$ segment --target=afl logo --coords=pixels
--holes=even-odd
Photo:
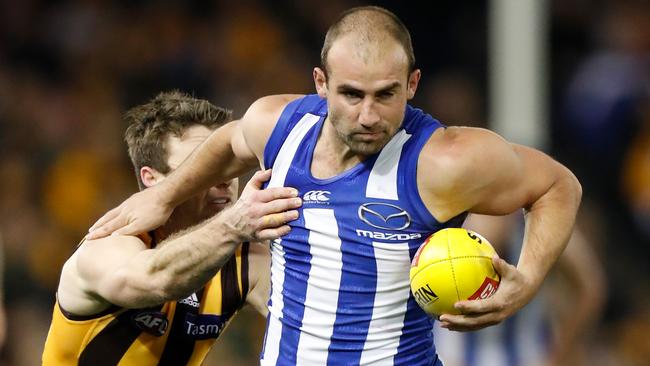
[[[144,311],[136,313],[132,316],[132,320],[137,328],[145,332],[153,335],[158,337],[164,335],[167,329],[168,325],[168,321],[166,316],[164,313],[156,311]]]
[[[407,228],[410,226],[411,220],[409,213],[400,207],[392,204],[382,203],[366,203],[358,207],[358,217],[365,223],[375,228],[389,230],[402,230]]]

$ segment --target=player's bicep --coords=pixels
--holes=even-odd
[[[133,258],[144,251],[147,247],[138,238],[126,236],[122,237],[109,237],[87,242],[79,250],[76,265],[80,283],[84,291],[92,295],[97,295],[109,302],[117,304],[123,304],[132,296],[131,291],[133,284],[138,282],[136,278],[131,278],[131,273],[128,269]]]
[[[288,103],[301,96],[297,95],[275,95],[263,97],[259,99],[252,104],[239,122],[239,132],[234,135],[233,146],[236,155],[248,158],[255,157],[261,163],[263,162],[264,150],[267,143],[284,109]]]
[[[480,169],[487,176],[484,180],[486,184],[478,189],[469,211],[479,213],[495,215],[501,215],[510,213],[522,207],[528,207],[550,189],[557,176],[558,163],[540,151],[520,145],[511,144],[503,140],[490,147],[492,151],[484,157],[481,165],[488,168]],[[482,177],[475,177],[480,181]]]
[[[257,159],[257,155],[256,151],[253,147],[254,143],[251,136],[246,136],[244,133],[243,119],[238,121],[234,121],[235,125],[233,129],[233,133],[231,137],[231,141],[233,152],[235,157],[243,161],[250,162],[255,162]]]

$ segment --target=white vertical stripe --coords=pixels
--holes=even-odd
[[[341,278],[342,264],[341,242],[338,236],[338,229],[333,209],[303,209],[303,215],[306,228],[310,231],[308,240],[312,257],[305,300],[305,308],[297,353],[297,365],[326,365],[330,341],[336,317],[338,302],[338,292]]]
[[[374,251],[377,264],[377,286],[372,317],[369,326],[368,334],[361,357],[360,363],[364,365],[368,364],[377,365],[393,365],[393,358],[397,353],[400,338],[403,328],[410,288],[408,275],[405,275],[405,270],[409,268],[410,260],[408,243],[387,243],[373,242]]]
[[[271,242],[272,247],[271,254],[271,280],[272,284],[271,305],[269,308],[269,322],[265,339],[265,344],[263,358],[260,362],[261,365],[275,365],[279,354],[279,348],[282,330],[282,325],[280,320],[284,306],[282,294],[285,274],[284,275],[285,264],[284,251],[281,243],[281,239],[277,239]]]
[[[305,114],[288,135],[279,152],[274,162],[272,176],[268,185],[268,187],[279,187],[284,186],[284,182],[289,168],[298,148],[306,133],[320,120],[320,116],[309,114]]]
[[[382,150],[375,163],[368,179],[366,190],[366,197],[371,198],[376,198],[398,200],[397,185],[397,172],[403,146],[412,135],[407,134],[405,130],[401,130],[392,138]]]

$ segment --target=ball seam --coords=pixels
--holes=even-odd
[[[452,276],[454,283],[454,288],[457,295],[457,301],[461,300],[460,299],[460,295],[458,290],[458,286],[456,278],[455,273],[453,262],[454,261],[450,259],[454,259],[458,258],[451,258],[451,250],[450,235],[447,235],[447,242],[448,256],[449,258]]]
[[[456,257],[452,257],[441,259],[434,261],[426,262],[426,263],[425,267],[432,264],[435,264],[447,261],[450,261],[458,259],[471,259],[475,258],[492,259],[492,257],[488,256],[458,256]]]

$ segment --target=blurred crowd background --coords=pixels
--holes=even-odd
[[[6,329],[0,365],[38,365],[49,323],[60,267],[93,222],[137,189],[122,137],[125,127],[120,114],[163,90],[178,89],[233,109],[238,117],[255,98],[274,93],[313,93],[311,70],[317,64],[325,31],[341,10],[368,2],[341,0],[265,1],[97,0],[0,0],[0,241],[3,246]],[[583,335],[598,356],[590,365],[646,365],[650,357],[650,64],[650,2],[639,0],[549,0],[548,30],[549,72],[545,76],[550,92],[549,128],[552,139],[547,151],[574,171],[582,182],[585,196],[578,223],[605,271],[607,286],[601,286],[605,301],[593,327]],[[424,71],[415,104],[447,124],[488,126],[487,2],[481,1],[449,1],[425,2],[375,1],[398,14],[412,33],[418,66]],[[233,322],[208,364],[255,365],[265,321],[248,311]]]

